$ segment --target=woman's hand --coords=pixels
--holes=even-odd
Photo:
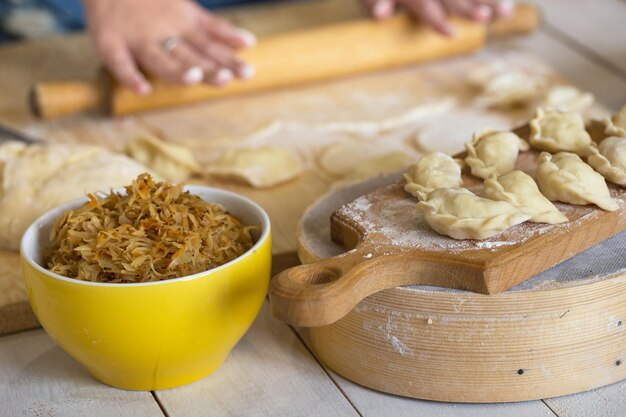
[[[236,49],[254,46],[256,39],[252,33],[236,27],[208,12],[190,0],[84,0],[87,23],[98,54],[105,65],[119,82],[139,94],[148,94],[152,88],[140,70],[141,69],[154,76],[175,83],[194,84],[202,81],[219,86],[227,84],[235,77],[246,79],[254,76],[254,69],[236,57]]]
[[[514,11],[514,2],[509,0],[395,0],[363,0],[373,17],[380,19],[384,19],[393,15],[396,6],[402,6],[411,14],[433,27],[438,32],[447,36],[454,36],[454,31],[448,20],[448,15],[454,14],[469,19],[479,21],[487,21],[497,16],[511,16]]]

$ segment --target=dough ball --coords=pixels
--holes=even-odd
[[[299,176],[303,170],[302,164],[298,157],[288,149],[268,146],[269,147],[229,149],[223,152],[216,161],[209,166],[207,173],[218,178],[237,181],[242,181],[256,188],[271,187],[286,182]]]

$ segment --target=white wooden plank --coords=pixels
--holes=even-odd
[[[604,67],[590,60],[586,56],[555,39],[540,30],[531,35],[514,38],[506,41],[495,41],[489,46],[493,49],[500,48],[504,49],[512,47],[517,47],[528,51],[539,57],[567,79],[579,88],[593,93],[598,101],[614,111],[619,110],[626,102],[626,80],[618,76]]]
[[[626,78],[626,27],[624,23],[626,19],[626,2],[618,0],[552,0],[539,3],[544,11],[546,24],[581,46],[581,50],[589,52],[590,56],[596,55],[612,66]]]
[[[69,417],[100,416],[124,416],[135,417],[164,415],[150,392],[137,392],[120,390],[109,387],[93,379],[84,368],[65,353],[41,329],[2,337],[0,341],[0,415],[16,417],[25,416],[65,416]]]
[[[385,417],[389,416],[400,417],[426,416],[433,417],[517,417],[521,416],[528,417],[554,417],[554,413],[541,401],[520,402],[516,403],[484,404],[451,403],[428,401],[414,399],[385,394],[362,387],[347,380],[334,373],[330,373],[333,378],[364,417]]]
[[[450,403],[420,400],[383,393],[363,387],[352,382],[327,369],[328,373],[358,411],[362,417],[413,417],[417,416],[440,417],[545,417],[554,417],[554,413],[541,401],[520,402],[516,403],[484,404]],[[306,330],[296,329],[306,343],[310,344]]]
[[[543,400],[559,417],[622,417],[626,416],[626,380],[604,387],[590,391],[568,396],[554,398]]]
[[[215,373],[196,383],[180,388],[155,392],[170,417],[189,416],[273,416],[358,416],[356,412],[329,377],[287,325],[272,318],[266,302],[259,316],[249,331],[231,353],[224,365]]]

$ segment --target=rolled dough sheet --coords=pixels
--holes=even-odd
[[[358,120],[346,122],[308,123],[295,121],[277,120],[259,129],[237,138],[228,137],[214,140],[210,147],[208,165],[228,148],[261,148],[266,146],[281,147],[288,149],[297,154],[310,168],[314,166],[318,156],[328,148],[334,146],[350,146],[357,141],[362,141],[363,148],[368,147],[366,159],[395,150],[404,150],[410,158],[420,155],[407,140],[420,124],[434,116],[446,114],[456,107],[456,102],[450,97],[418,103],[398,115],[378,120]]]

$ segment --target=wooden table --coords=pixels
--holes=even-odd
[[[187,387],[157,392],[131,392],[112,389],[93,380],[82,367],[68,356],[41,330],[31,330],[0,337],[0,416],[196,416],[423,416],[582,416],[626,416],[626,381],[586,393],[525,403],[481,405],[437,403],[390,396],[362,388],[325,369],[308,350],[305,333],[272,319],[266,304],[251,329],[236,347],[223,367],[211,376]],[[552,0],[542,3],[547,23],[535,35],[506,42],[533,52],[581,88],[593,92],[599,101],[615,111],[626,102],[626,27],[626,2],[622,0]],[[0,49],[0,120],[20,129],[31,121],[21,100],[23,92],[37,78],[59,79],[60,74],[42,73],[52,59],[63,70],[62,77],[84,77],[96,67],[93,56],[77,59],[86,49],[83,35],[7,46]],[[296,261],[291,254],[276,257],[275,267],[279,269]],[[67,61],[85,61],[85,66],[69,67],[58,64]],[[24,60],[32,60],[31,72],[18,71]],[[48,60],[43,66],[38,63],[40,59]],[[491,44],[489,48],[497,48],[503,45]]]

